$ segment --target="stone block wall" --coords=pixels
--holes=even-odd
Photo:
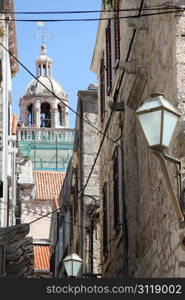
[[[80,218],[82,214],[80,203],[80,198],[78,201],[78,209],[75,220],[76,224],[74,226],[73,238],[78,249],[79,247],[80,240],[83,239],[83,269],[82,273],[91,272],[91,255],[93,255],[93,273],[100,273],[100,229],[98,208],[94,210],[92,206],[96,203],[99,203],[99,159],[95,166],[92,174],[84,191],[83,204],[84,211],[83,214],[83,229],[76,225],[80,224]],[[81,191],[86,183],[98,151],[99,143],[99,137],[96,129],[89,125],[88,122],[97,128],[98,128],[97,93],[97,89],[93,90],[87,89],[89,90],[83,90],[78,92],[78,111],[83,117],[83,125],[80,121],[78,117],[76,123],[76,133],[74,146],[77,156],[77,160],[78,162],[76,167],[77,171],[77,177],[78,191]],[[90,214],[95,213],[94,217],[96,221],[94,219],[93,238],[93,253],[90,253],[90,242],[89,240],[91,236],[90,223]],[[82,239],[82,230],[83,232],[83,237]]]
[[[148,147],[146,140],[136,119],[135,109],[153,93],[164,93],[166,98],[175,106],[183,107],[184,87],[183,82],[185,45],[179,32],[184,32],[184,15],[164,14],[145,18],[120,20],[120,44],[121,54],[120,61],[125,62],[134,30],[136,31],[129,56],[129,60],[134,66],[136,70],[135,74],[131,74],[118,70],[120,78],[123,74],[117,97],[118,102],[124,102],[125,108],[123,112],[113,112],[110,125],[107,133],[114,141],[119,136],[122,128],[122,136],[120,140],[123,151],[124,174],[126,230],[128,235],[128,241],[122,236],[123,232],[118,233],[114,232],[113,223],[114,210],[113,203],[113,184],[112,157],[115,145],[106,138],[100,156],[100,191],[102,190],[104,183],[108,181],[109,221],[109,250],[107,258],[101,256],[102,269],[103,277],[116,277],[120,276],[139,277],[185,277],[185,255],[182,240],[185,233],[185,229],[179,228],[179,224],[170,193],[167,187],[164,174],[157,156]],[[181,160],[185,156],[183,133],[184,125],[181,120],[169,149],[169,154],[179,158],[179,152]],[[122,9],[138,7],[138,1],[122,0],[120,4]],[[113,94],[110,97],[106,96],[106,113],[101,129],[105,129],[110,112],[107,101],[113,99]],[[124,246],[126,242],[128,249],[128,273],[124,274]],[[140,90],[143,82],[138,71],[144,67],[145,82],[144,89]],[[171,179],[176,187],[175,173],[170,172]],[[143,3],[148,6],[153,6],[153,1],[147,0]],[[179,150],[178,134],[181,134],[182,145]],[[154,5],[161,5],[161,1],[156,0]],[[104,39],[102,39],[102,52],[104,47]],[[137,79],[140,84],[135,85]],[[174,167],[168,165],[169,169]]]

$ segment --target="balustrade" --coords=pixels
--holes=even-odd
[[[47,128],[41,129],[43,128],[36,128],[24,127],[22,128],[18,128],[18,140],[19,142],[24,141],[24,142],[29,141],[27,142],[32,142],[37,141],[35,142],[44,141],[69,143],[73,143],[74,139],[74,129],[63,128],[57,129]]]

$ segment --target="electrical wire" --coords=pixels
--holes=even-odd
[[[107,132],[110,122],[113,112],[112,110],[105,129],[103,136],[99,149],[92,167],[86,182],[83,188],[82,194],[85,189],[88,183],[93,171],[99,155],[105,138],[106,137],[105,133]],[[59,97],[58,97],[43,84],[39,81],[37,77],[35,77],[33,73],[28,70],[9,50],[1,43],[0,44],[6,51],[8,51],[11,56],[13,56],[16,61],[32,76],[48,90],[58,99],[62,102],[63,102]],[[152,14],[142,14],[134,16],[120,17],[121,18],[136,18],[140,17],[147,16],[170,13],[175,13],[180,11],[184,11],[185,9],[180,9],[178,10],[169,12],[164,12]],[[25,226],[32,224],[37,221],[38,221],[43,218],[46,217],[62,208],[62,206],[58,208],[30,222],[25,224]],[[83,118],[82,116],[78,114],[72,109],[67,105],[64,102],[64,105],[65,105],[76,114],[81,118]],[[7,232],[1,235],[0,237],[7,234],[10,231],[7,231]],[[10,232],[11,232],[17,228],[13,228],[15,229],[11,229]],[[90,19],[93,20],[102,20],[100,19]],[[87,20],[85,19],[78,19],[81,20]],[[82,227],[83,226],[77,225],[80,227]],[[85,118],[84,120],[87,122],[87,121]],[[97,130],[101,133],[103,133],[99,131],[100,130]],[[107,20],[109,19],[111,18],[107,18]],[[140,9],[139,12],[141,13]],[[2,20],[7,20],[5,19],[4,19]],[[15,20],[13,21],[18,21],[16,20]],[[57,21],[55,20],[54,20],[52,21]],[[113,141],[114,143],[116,142],[114,141]],[[84,225],[83,228],[85,228]]]
[[[83,185],[83,189],[82,193],[84,192],[85,188],[86,188],[92,174],[94,169],[100,153],[102,147],[104,142],[105,137],[106,137],[105,135],[109,127],[110,122],[113,114],[113,111],[111,111],[110,115],[105,128],[103,137],[100,144],[97,154],[92,167],[89,173],[88,177],[84,186]]]
[[[109,117],[108,121],[105,128],[104,135],[101,142],[95,159],[92,167],[90,171],[87,179],[85,184],[84,185],[83,190],[81,192],[82,196],[88,183],[95,167],[97,161],[105,138],[105,135],[109,127],[110,122],[112,117],[113,111],[111,111],[111,113]],[[134,39],[135,37],[136,29],[134,29],[133,34],[129,47],[127,54],[126,61],[128,61],[131,51],[133,44]],[[140,17],[141,15],[142,10],[143,6],[144,0],[141,0],[141,2],[139,10],[137,17]],[[122,80],[125,73],[126,72],[123,72],[121,81],[123,81]],[[119,146],[121,146],[115,141],[113,142]],[[121,86],[121,82],[120,82],[120,83]]]
[[[13,55],[0,41],[0,45],[16,60],[31,76],[36,80],[45,88],[56,98],[77,116],[84,121],[94,129],[97,131],[97,134],[105,134],[95,126],[81,115],[72,108],[67,104],[59,97],[44,84],[22,63],[18,58],[17,59],[15,55]],[[110,137],[106,135],[107,138],[114,143],[114,142]]]
[[[28,14],[26,15],[33,14],[31,15],[38,14],[83,14],[92,13],[111,12],[133,12],[137,11],[136,12],[140,10],[140,7],[136,8],[132,8],[118,9],[100,10],[80,10],[62,11],[1,11],[2,14]],[[175,5],[167,5],[162,7],[154,6],[150,6],[142,8],[143,11],[162,10],[171,9],[183,9],[183,7],[179,7]]]
[[[22,227],[30,225],[38,221],[43,218],[48,216],[54,213],[55,212],[59,211],[62,207],[63,209],[63,205],[57,208],[58,209],[52,210],[53,211],[46,213],[48,214],[43,215],[38,218],[37,218],[34,220],[27,223],[26,223],[21,224],[23,225]],[[11,228],[13,229],[8,230],[4,233],[0,234],[0,239],[4,236],[11,232],[15,230],[17,230],[16,226],[15,228]],[[77,225],[79,227],[81,227],[88,230],[88,227]],[[72,223],[63,220],[64,223],[66,223],[70,225]],[[7,228],[9,227],[5,227],[3,228]],[[1,229],[3,229],[2,227]]]
[[[128,16],[128,15],[126,16],[122,16],[99,18],[85,18],[67,19],[17,19],[1,18],[0,21],[15,22],[81,22],[97,21],[121,19],[127,19],[138,18],[138,15],[134,15]],[[174,14],[180,12],[184,12],[185,10],[185,8],[180,8],[174,10],[161,12],[146,14],[140,14],[139,18],[144,17],[155,16],[159,15]]]
[[[28,209],[23,209],[21,206],[21,211],[25,211],[33,214],[34,215],[38,215],[43,216],[43,214],[37,213],[33,211]],[[14,209],[16,210],[17,208],[17,206],[13,204],[9,204],[9,209],[13,208]],[[2,210],[8,210],[8,209],[6,206],[5,208],[1,207],[0,210],[4,209]],[[58,219],[56,219],[52,217],[48,217],[46,218],[52,219],[56,221]],[[4,201],[0,201],[0,203],[4,204],[8,204]]]

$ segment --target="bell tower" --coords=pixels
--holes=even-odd
[[[36,66],[36,76],[38,80],[35,79],[29,83],[23,96],[20,100],[20,120],[24,126],[41,128],[39,127],[56,128],[69,128],[68,112],[68,108],[64,105],[68,103],[68,97],[65,93],[59,82],[52,77],[52,60],[47,55],[47,50],[45,45],[41,45],[41,55],[35,60]]]
[[[18,130],[19,150],[26,156],[30,157],[32,160],[34,169],[55,170],[60,170],[64,171],[67,167],[72,151],[73,145],[74,129],[69,129],[69,111],[65,104],[69,102],[68,98],[59,82],[52,77],[52,59],[47,56],[47,47],[42,43],[40,56],[35,60],[36,68],[36,75],[37,79],[32,80],[28,85],[23,95],[20,99],[20,120]]]

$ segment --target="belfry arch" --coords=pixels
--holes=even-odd
[[[28,104],[27,112],[28,110],[28,126],[33,126],[34,124],[34,106],[32,102],[29,106]]]
[[[51,111],[50,104],[46,102],[44,102],[41,104],[40,115],[40,127],[49,128],[51,127]]]

